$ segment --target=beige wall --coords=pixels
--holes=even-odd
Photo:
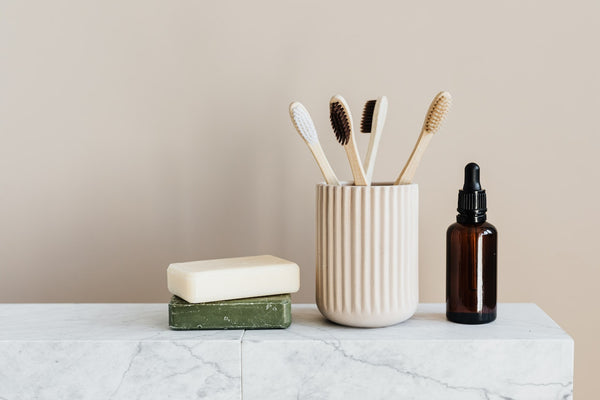
[[[328,97],[339,92],[347,98],[358,120],[363,100],[386,94],[390,100],[390,110],[375,175],[377,180],[390,180],[398,173],[416,139],[427,105],[437,90],[450,90],[456,101],[446,125],[434,139],[415,178],[421,189],[420,242],[421,301],[444,301],[445,228],[454,220],[457,194],[465,162],[479,161],[489,203],[489,219],[499,229],[499,301],[537,303],[576,338],[576,393],[579,398],[593,398],[595,372],[600,356],[596,338],[600,324],[596,303],[600,276],[598,257],[598,155],[600,140],[597,118],[600,103],[598,2],[530,1],[311,2],[103,1],[0,1],[0,302],[167,302],[165,269],[169,262],[254,254],[271,253],[297,261],[302,269],[302,289],[295,302],[312,302],[314,289],[314,188],[320,173],[288,120],[287,105],[293,100],[302,101],[311,111],[332,164],[342,178],[351,176],[344,155],[328,126]]]

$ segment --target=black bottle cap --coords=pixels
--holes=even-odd
[[[464,224],[472,224],[481,223],[486,221],[486,191],[481,189],[480,178],[480,169],[478,165],[472,162],[466,165],[465,170],[464,184],[462,190],[459,190],[458,201],[458,209],[457,222]]]

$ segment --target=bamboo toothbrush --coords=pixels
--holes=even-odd
[[[412,181],[420,161],[433,135],[438,131],[448,112],[451,104],[451,95],[447,92],[439,92],[433,100],[426,115],[420,135],[414,148],[406,164],[395,182],[396,185],[403,184],[410,184]]]
[[[375,100],[370,100],[366,102],[363,111],[361,126],[361,133],[371,133],[368,149],[365,157],[366,179],[369,184],[371,183],[374,169],[375,162],[380,140],[386,118],[388,106],[387,96],[383,96]]]
[[[332,127],[336,135],[337,140],[343,146],[346,151],[354,179],[354,185],[361,186],[368,186],[363,167],[359,157],[357,148],[354,137],[352,117],[348,106],[345,100],[339,95],[331,97],[330,104],[330,118]]]
[[[311,151],[324,177],[327,184],[332,185],[341,185],[326,157],[320,144],[314,123],[307,110],[301,103],[297,102],[290,103],[289,110],[290,116],[294,126]]]

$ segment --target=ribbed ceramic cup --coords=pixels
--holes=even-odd
[[[345,325],[359,327],[380,327],[392,325],[410,318],[415,312],[418,301],[418,184],[407,185],[375,184],[368,186],[333,185],[319,184],[317,188],[317,216],[316,302],[320,312],[331,321]]]

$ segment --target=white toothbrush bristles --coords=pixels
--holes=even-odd
[[[315,126],[311,117],[307,110],[301,103],[297,102],[293,102],[290,106],[290,115],[293,123],[295,127],[298,132],[306,142],[311,144],[319,142]]]
[[[320,144],[314,123],[307,110],[300,102],[294,102],[290,104],[289,110],[290,116],[294,126],[311,151],[327,183],[331,185],[340,185],[339,181],[327,159]]]

